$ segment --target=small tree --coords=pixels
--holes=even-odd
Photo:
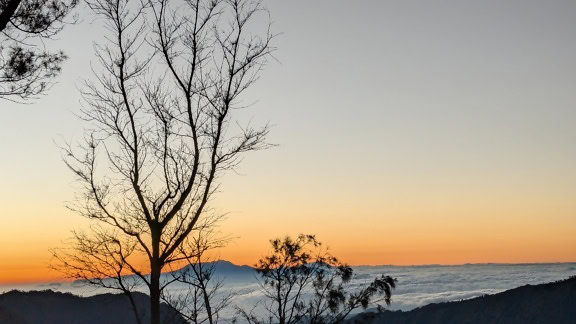
[[[0,98],[14,101],[30,99],[42,93],[49,88],[51,81],[61,70],[61,65],[67,56],[61,51],[52,53],[45,48],[44,41],[52,38],[61,31],[65,23],[65,19],[78,2],[78,0],[0,0]]]
[[[289,324],[304,323],[317,324],[338,323],[343,321],[349,313],[358,308],[367,308],[370,304],[383,300],[386,304],[390,303],[392,291],[395,286],[395,280],[388,276],[381,275],[366,286],[358,289],[351,289],[348,285],[353,276],[353,269],[349,266],[340,262],[326,250],[322,246],[313,235],[299,235],[296,239],[288,238],[271,240],[272,251],[269,255],[264,257],[256,264],[256,268],[262,279],[260,283],[267,301],[264,302],[264,307],[268,315],[268,319],[261,319],[253,311],[239,310],[242,317],[250,323],[270,323]],[[383,297],[375,300],[378,295]]]
[[[69,242],[70,246],[64,249],[53,250],[53,257],[52,268],[65,275],[66,278],[78,280],[82,284],[95,286],[107,289],[120,291],[128,298],[138,324],[142,324],[142,319],[132,293],[143,284],[138,276],[133,276],[127,266],[126,259],[130,259],[136,247],[128,242],[120,242],[121,236],[116,231],[97,226],[92,227],[89,233],[78,231],[73,232],[73,239]]]
[[[140,324],[146,315],[141,313],[136,304],[133,293],[143,288],[144,283],[140,277],[133,274],[127,267],[138,246],[127,241],[119,242],[124,237],[115,230],[106,229],[101,226],[96,225],[91,227],[90,232],[75,231],[68,248],[54,249],[52,266],[54,270],[64,274],[68,278],[78,280],[78,284],[90,285],[106,289],[119,291],[126,295],[129,300],[135,316],[136,322]],[[167,275],[163,286],[168,286],[176,282],[185,284],[187,288],[184,293],[178,289],[174,294],[164,290],[161,298],[181,316],[177,321],[182,322],[181,317],[195,324],[204,323],[218,323],[220,312],[229,305],[232,294],[222,292],[223,279],[215,276],[216,265],[209,253],[222,247],[228,242],[227,238],[217,237],[214,231],[216,224],[222,218],[218,217],[213,219],[209,218],[193,233],[179,249],[179,256],[186,261],[182,269],[172,269]],[[163,322],[171,322],[175,313],[162,315]]]
[[[185,256],[187,265],[183,268],[170,273],[175,281],[188,286],[186,293],[178,292],[171,294],[167,291],[164,295],[164,300],[190,322],[196,324],[207,323],[212,324],[220,322],[220,314],[230,303],[234,295],[224,289],[224,278],[219,277],[216,273],[218,262],[213,253],[218,249],[224,247],[228,242],[228,238],[217,237],[213,230],[213,226],[207,226],[206,230],[200,231],[188,239],[186,243],[180,249],[181,255]]]

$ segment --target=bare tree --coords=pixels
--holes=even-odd
[[[83,144],[64,146],[65,161],[83,186],[76,202],[70,208],[108,228],[116,229],[121,247],[118,252],[125,268],[144,282],[150,292],[152,323],[159,323],[162,291],[170,282],[161,282],[161,272],[171,265],[185,262],[188,257],[182,256],[181,248],[192,233],[202,227],[203,219],[217,214],[207,205],[218,189],[218,177],[237,166],[243,153],[266,148],[267,126],[257,128],[242,124],[233,118],[237,108],[242,108],[240,96],[255,82],[273,50],[268,16],[260,1],[242,0],[153,0],[142,2],[131,0],[90,0],[87,5],[105,22],[108,32],[105,43],[95,45],[102,69],[93,82],[86,82],[83,91],[85,102],[81,117],[91,125]],[[266,25],[251,24],[262,18]]]
[[[0,98],[15,101],[33,98],[47,90],[51,84],[51,80],[60,73],[62,64],[67,56],[61,51],[53,53],[47,50],[44,44],[45,40],[53,38],[57,33],[61,31],[65,23],[70,22],[65,20],[69,13],[77,4],[79,0],[0,0]]]
[[[192,323],[196,324],[207,323],[214,324],[220,321],[220,313],[229,306],[234,295],[224,289],[224,278],[217,275],[218,260],[213,253],[218,249],[225,246],[229,242],[228,238],[216,237],[212,226],[206,226],[206,230],[200,230],[180,248],[181,255],[186,256],[187,266],[179,270],[171,272],[172,277],[178,282],[186,285],[188,289],[186,293],[164,294],[164,300]]]
[[[130,258],[135,249],[135,244],[128,242],[122,243],[117,232],[105,229],[100,226],[92,226],[89,236],[86,232],[74,232],[73,238],[70,242],[70,247],[52,251],[55,259],[52,263],[52,267],[70,279],[75,279],[84,284],[122,292],[129,300],[137,323],[142,324],[141,315],[132,294],[142,283],[140,278],[133,276],[127,268],[125,259]]]
[[[263,319],[253,312],[258,308],[248,311],[239,308],[240,316],[250,323],[258,324],[269,323],[289,324],[304,323],[317,324],[340,323],[354,310],[360,308],[366,308],[371,304],[383,300],[386,304],[390,303],[392,290],[395,286],[395,279],[382,275],[361,288],[352,288],[348,286],[353,274],[353,269],[349,266],[340,262],[325,249],[321,245],[313,235],[299,235],[295,240],[289,237],[271,240],[272,252],[257,263],[256,269],[262,278],[260,285],[267,300],[263,304],[267,319]]]

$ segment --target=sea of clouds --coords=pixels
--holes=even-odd
[[[392,303],[389,308],[396,310],[408,310],[429,304],[473,298],[487,294],[493,294],[528,284],[539,284],[564,279],[576,275],[576,263],[563,263],[559,264],[476,264],[452,266],[417,266],[405,267],[393,266],[371,267],[357,267],[357,274],[371,278],[378,273],[384,273],[398,279],[397,288],[394,293]]]
[[[397,287],[393,293],[392,303],[388,308],[394,310],[409,310],[432,303],[446,302],[472,298],[488,294],[493,294],[528,284],[540,284],[565,279],[576,274],[576,263],[558,263],[554,264],[475,264],[451,266],[430,265],[422,266],[366,266],[354,267],[355,275],[351,283],[350,289],[364,285],[380,274],[385,274],[397,279]],[[223,289],[234,294],[233,305],[248,309],[264,299],[255,275],[235,275],[228,273]],[[40,290],[49,289],[87,296],[102,293],[102,289],[96,289],[72,283],[46,283],[44,284],[10,285],[0,286],[0,293],[14,289],[27,290]],[[171,286],[171,293],[176,295],[185,291],[186,287],[178,284]],[[224,317],[230,317],[234,316],[234,307],[230,307]]]

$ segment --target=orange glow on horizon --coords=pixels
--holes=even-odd
[[[572,216],[576,207],[574,201],[555,197],[547,201],[508,199],[505,204],[498,201],[482,204],[466,196],[445,202],[439,207],[431,203],[429,198],[418,196],[404,201],[402,195],[385,200],[350,203],[343,199],[305,202],[308,208],[302,213],[297,205],[279,212],[278,204],[272,197],[268,203],[256,203],[245,196],[239,195],[223,195],[221,200],[224,205],[238,206],[239,210],[223,221],[219,229],[222,234],[235,238],[215,255],[219,258],[240,265],[254,265],[260,257],[269,252],[269,239],[302,233],[313,234],[341,261],[353,265],[400,265],[490,263],[539,263],[576,262],[576,218]],[[85,228],[90,222],[61,208],[42,214],[39,206],[31,206],[28,217],[17,210],[10,211],[21,216],[10,219],[5,225],[13,229],[0,237],[0,261],[0,283],[47,281],[59,281],[62,275],[50,269],[50,249],[64,246],[72,228]],[[36,214],[45,216],[32,226],[27,224]],[[50,221],[57,216],[67,225],[55,224]],[[409,203],[416,197],[421,202],[418,207]],[[434,203],[443,202],[438,197]]]
[[[437,264],[442,265],[456,265],[468,263],[551,263],[576,262],[574,255],[574,247],[576,243],[575,239],[567,239],[565,244],[540,244],[535,240],[518,241],[514,244],[504,245],[502,240],[481,246],[469,242],[454,240],[454,244],[429,243],[426,247],[422,246],[423,242],[389,241],[390,246],[400,246],[396,249],[391,248],[379,249],[375,247],[364,249],[357,245],[352,245],[347,242],[323,240],[323,235],[317,237],[330,245],[330,251],[342,261],[354,266],[361,265],[394,265],[401,266]],[[50,268],[50,253],[38,251],[33,258],[29,259],[3,255],[3,265],[0,269],[0,284],[4,285],[40,282],[56,282],[69,281],[62,278],[60,274]],[[264,255],[268,250],[267,239],[252,240],[248,239],[239,239],[230,245],[218,251],[219,258],[236,264],[253,266],[260,256]],[[264,244],[254,244],[259,241]]]

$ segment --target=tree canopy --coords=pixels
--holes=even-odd
[[[61,72],[62,64],[67,58],[66,54],[61,50],[51,51],[46,48],[45,41],[53,38],[61,31],[65,24],[74,21],[66,19],[79,0],[0,0],[0,99],[16,101],[24,101],[35,98],[45,92],[53,82],[54,78]]]

